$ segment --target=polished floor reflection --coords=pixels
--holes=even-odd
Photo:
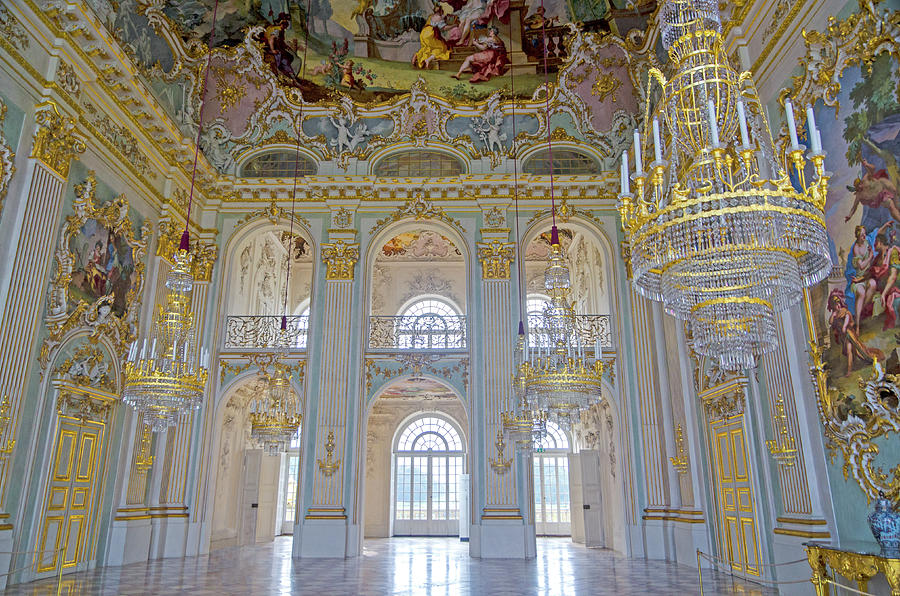
[[[274,543],[215,551],[209,556],[162,560],[122,567],[111,567],[65,576],[62,594],[114,594],[118,595],[169,594],[209,595],[326,594],[420,594],[432,596],[545,594],[549,595],[604,594],[649,596],[699,593],[697,570],[664,562],[629,559],[608,551],[589,549],[572,543],[569,539],[538,539],[538,557],[534,560],[479,560],[468,557],[468,545],[448,538],[402,538],[366,540],[363,556],[358,559],[291,560],[291,537],[279,537]],[[705,594],[740,594],[765,595],[771,593],[756,585],[704,570],[703,579]],[[56,579],[11,587],[5,594],[14,595],[55,594]]]

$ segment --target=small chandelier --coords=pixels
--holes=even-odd
[[[524,362],[525,333],[524,326],[520,321],[519,332],[515,351],[517,371],[513,378],[515,401],[512,409],[501,412],[501,423],[504,434],[514,445],[517,450],[524,451],[530,451],[543,440],[547,432],[547,415],[533,399],[529,399],[526,391],[525,378],[521,366]]]
[[[750,74],[734,71],[726,55],[716,0],[667,0],[661,8],[662,40],[673,66],[669,80],[655,67],[649,73],[663,88],[657,103],[648,105],[645,126],[653,130],[648,134],[634,133],[634,174],[629,171],[628,152],[623,153],[619,210],[630,250],[632,279],[635,290],[646,298],[663,302],[666,312],[690,323],[695,351],[717,359],[723,369],[753,368],[758,357],[777,346],[775,315],[800,301],[802,290],[822,280],[831,270],[823,210],[830,174],[824,170],[824,155],[811,108],[807,112],[811,152],[804,158],[805,147],[798,142],[792,105],[786,101],[788,127],[791,137],[787,170],[779,164],[763,107]]]
[[[141,345],[136,341],[131,345],[124,371],[123,401],[142,414],[145,422],[155,431],[161,431],[178,423],[184,414],[199,407],[202,402],[204,388],[208,377],[208,350],[198,350],[193,314],[190,309],[193,280],[190,268],[192,258],[187,250],[181,249],[175,255],[175,263],[168,273],[166,281],[166,304],[158,310],[149,337],[144,339]]]
[[[251,439],[268,453],[273,455],[287,450],[292,442],[297,436],[302,417],[299,400],[291,387],[288,367],[276,361],[273,367],[273,372],[266,375],[267,389],[252,400],[250,407]]]
[[[546,413],[546,417],[567,428],[578,421],[581,411],[600,401],[602,390],[602,379],[605,368],[598,339],[593,358],[587,357],[576,321],[575,312],[569,300],[570,284],[569,270],[561,247],[557,228],[553,225],[551,233],[551,252],[549,265],[545,271],[545,288],[550,299],[542,314],[542,334],[546,334],[546,341],[536,340],[536,346],[529,346],[529,341],[525,341],[523,361],[518,370],[518,381],[522,384],[525,400]]]

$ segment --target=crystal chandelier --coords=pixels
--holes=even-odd
[[[266,375],[267,389],[252,400],[250,406],[251,439],[268,453],[273,455],[288,450],[292,441],[297,437],[302,417],[300,410],[300,402],[290,384],[290,376],[288,367],[276,361],[273,366],[273,372]]]
[[[798,142],[792,105],[786,101],[787,119],[791,140],[786,169],[779,163],[760,99],[749,72],[738,73],[728,64],[716,0],[668,0],[661,8],[662,40],[672,63],[672,75],[668,80],[658,69],[650,68],[650,76],[663,87],[657,103],[647,105],[644,136],[634,131],[634,173],[630,172],[627,151],[623,153],[619,210],[631,253],[632,282],[637,293],[663,303],[666,312],[690,323],[695,351],[717,359],[723,369],[755,368],[757,357],[776,348],[777,339],[774,315],[799,302],[803,289],[821,281],[831,269],[823,210],[830,174],[824,170],[824,156],[811,108],[807,112],[811,153],[804,157],[805,147]]]
[[[161,431],[178,423],[187,412],[197,409],[201,404],[208,373],[209,351],[198,352],[194,315],[191,310],[191,294],[194,280],[191,270],[190,240],[189,229],[203,124],[203,107],[212,57],[212,50],[218,4],[216,0],[213,10],[208,55],[200,98],[198,130],[195,145],[195,153],[184,230],[165,284],[167,291],[165,306],[159,308],[149,338],[145,338],[139,351],[137,340],[130,348],[124,371],[123,401],[142,414],[145,422],[155,431]]]
[[[518,370],[519,380],[522,384],[526,402],[535,404],[546,414],[547,418],[566,428],[579,421],[580,412],[600,401],[602,390],[602,379],[605,368],[598,339],[594,348],[593,359],[586,355],[581,335],[577,327],[574,309],[569,301],[570,285],[570,275],[560,243],[557,227],[553,226],[551,232],[551,251],[549,264],[545,272],[545,289],[550,299],[543,312],[541,333],[531,335],[536,339],[534,347],[525,342],[523,362]]]
[[[125,381],[122,398],[124,402],[143,414],[144,422],[157,432],[179,423],[182,415],[200,406],[208,374],[208,351],[198,349],[195,332],[194,317],[190,309],[193,280],[190,269],[191,255],[183,249],[175,253],[175,263],[168,273],[166,281],[167,294],[165,306],[159,308],[149,337],[140,344],[136,341],[131,345],[124,370]]]
[[[514,390],[514,406],[509,410],[501,412],[501,423],[504,434],[513,444],[517,450],[524,451],[532,450],[537,445],[541,443],[547,432],[547,415],[533,399],[529,399],[526,390],[525,379],[521,366],[524,362],[525,335],[524,324],[520,322],[515,354],[517,371],[513,378]]]

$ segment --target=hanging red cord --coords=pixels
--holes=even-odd
[[[296,147],[293,186],[291,198],[291,213],[290,222],[288,260],[286,276],[283,312],[280,329],[285,332],[287,328],[287,314],[290,278],[291,274],[291,262],[294,244],[293,234],[295,214],[295,204],[298,179],[300,155],[300,147],[302,130],[303,100],[301,91],[301,98],[296,136]],[[311,0],[307,0],[306,11],[304,17],[304,27],[306,34],[302,60],[300,80],[304,80],[307,63],[307,53],[309,42],[308,22]]]
[[[551,244],[559,244],[558,233],[556,226],[556,221],[554,189],[554,179],[552,149],[552,143],[550,127],[550,110],[549,99],[550,95],[549,82],[548,55],[548,48],[546,30],[546,25],[545,10],[543,0],[541,0],[540,6],[542,15],[541,19],[543,60],[545,73],[545,107],[547,131],[548,154],[550,177],[551,213],[552,217]]]
[[[198,130],[195,145],[195,151],[189,196],[189,200],[187,210],[185,228],[180,241],[179,250],[190,251],[189,225],[199,153],[202,130],[203,130],[203,109],[205,101],[206,92],[209,73],[211,67],[213,43],[214,39],[218,4],[218,0],[216,0],[214,6],[212,18],[211,29],[208,45],[208,57],[202,85],[200,93],[200,98],[198,124]]]

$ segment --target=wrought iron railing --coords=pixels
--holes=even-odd
[[[586,350],[594,350],[598,340],[602,350],[613,350],[615,346],[613,339],[610,315],[576,315],[576,325],[582,344]],[[550,342],[548,332],[544,324],[542,313],[531,311],[528,315],[528,330],[530,341],[530,345],[535,346],[548,347]]]
[[[279,339],[282,316],[248,315],[231,315],[226,318],[224,345],[225,350],[238,349],[274,349],[280,347]],[[307,338],[309,323],[309,316],[287,316],[287,348],[295,350],[305,350],[307,345]]]
[[[370,316],[369,337],[369,348],[375,350],[394,350],[398,349],[423,350],[462,350],[467,347],[466,336],[466,316],[421,315],[417,316]]]

